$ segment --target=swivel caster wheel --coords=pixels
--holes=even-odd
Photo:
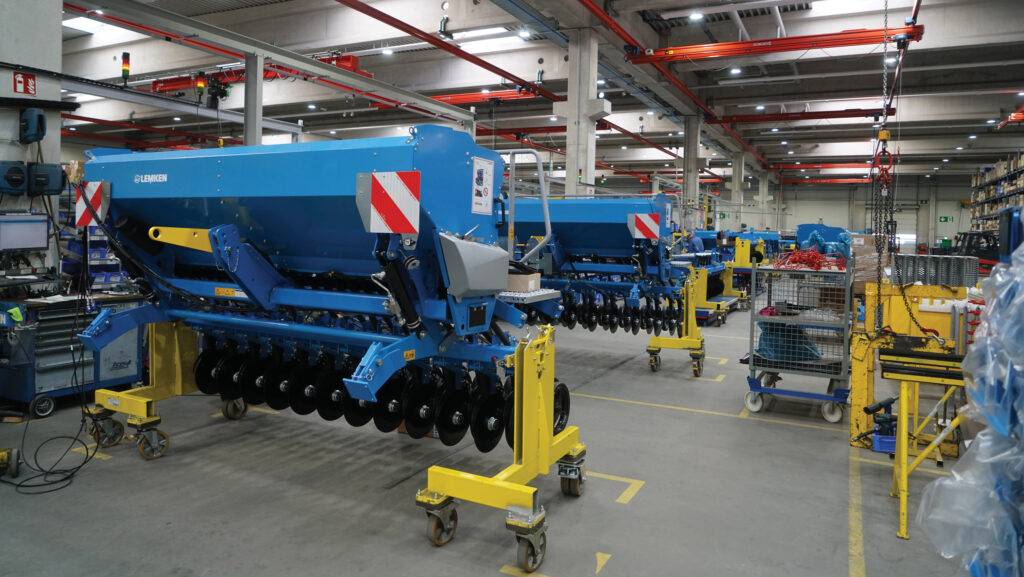
[[[163,456],[167,451],[169,444],[169,436],[164,432],[160,430],[152,430],[148,431],[141,431],[137,436],[140,455],[146,460],[154,460]]]
[[[100,448],[107,448],[117,445],[124,437],[124,425],[119,421],[112,419],[100,419],[90,425],[89,434]]]
[[[458,526],[458,515],[456,510],[452,510],[449,515],[447,526],[440,516],[436,514],[428,513],[427,532],[427,536],[435,546],[441,547],[447,544],[453,540]]]
[[[693,375],[698,378],[702,376],[703,372],[704,361],[702,357],[701,359],[693,359],[691,362]]]
[[[564,495],[576,497],[582,496],[586,479],[586,473],[585,469],[581,469],[579,474],[576,478],[562,477],[560,480],[561,491]]]
[[[652,372],[658,372],[661,367],[661,360],[660,355],[653,354],[655,355],[650,355],[649,361],[649,365]]]
[[[546,552],[546,532],[540,534],[536,540],[536,545],[526,538],[521,537],[517,538],[518,542],[517,553],[517,558],[522,569],[527,573],[532,573],[538,570],[543,562]]]
[[[244,398],[237,398],[235,399],[224,399],[222,406],[222,415],[229,420],[240,420],[247,414],[248,404]]]
[[[836,402],[826,402],[821,407],[822,416],[828,423],[838,423],[842,421],[843,417],[843,404]]]
[[[746,393],[744,400],[745,407],[750,411],[754,413],[760,412],[764,407],[764,398],[760,393],[751,391]]]
[[[33,418],[44,418],[50,416],[54,411],[56,407],[56,401],[51,395],[43,393],[35,396],[29,403],[29,411]]]

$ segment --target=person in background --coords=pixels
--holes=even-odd
[[[696,237],[692,231],[687,233],[687,243],[686,248],[687,252],[698,253],[704,251],[704,247],[703,242],[700,238]]]

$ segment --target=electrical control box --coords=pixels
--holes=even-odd
[[[52,163],[30,163],[28,167],[29,179],[27,192],[31,196],[54,195],[59,195],[63,189],[63,171],[60,164]]]
[[[44,111],[38,108],[30,108],[22,111],[20,118],[19,142],[26,144],[41,141],[45,137],[46,131],[46,119]]]
[[[28,178],[26,165],[20,161],[0,161],[0,193],[19,195],[24,193],[27,187]]]

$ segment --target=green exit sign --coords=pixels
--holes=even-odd
[[[725,219],[729,218],[728,214],[726,213],[720,213],[720,215],[719,215],[721,219]]]
[[[953,216],[939,216],[939,222],[953,222],[954,218]]]

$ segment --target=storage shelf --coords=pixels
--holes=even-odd
[[[1024,189],[1016,189],[1016,190],[998,195],[998,196],[983,200],[972,202],[970,206],[972,207],[979,206],[1014,196],[1024,194]]]
[[[984,188],[988,186],[1013,177],[1018,175],[1024,173],[1024,167],[1022,167],[1007,173],[1004,175],[991,180],[979,185],[972,187],[972,191],[976,191]]]

